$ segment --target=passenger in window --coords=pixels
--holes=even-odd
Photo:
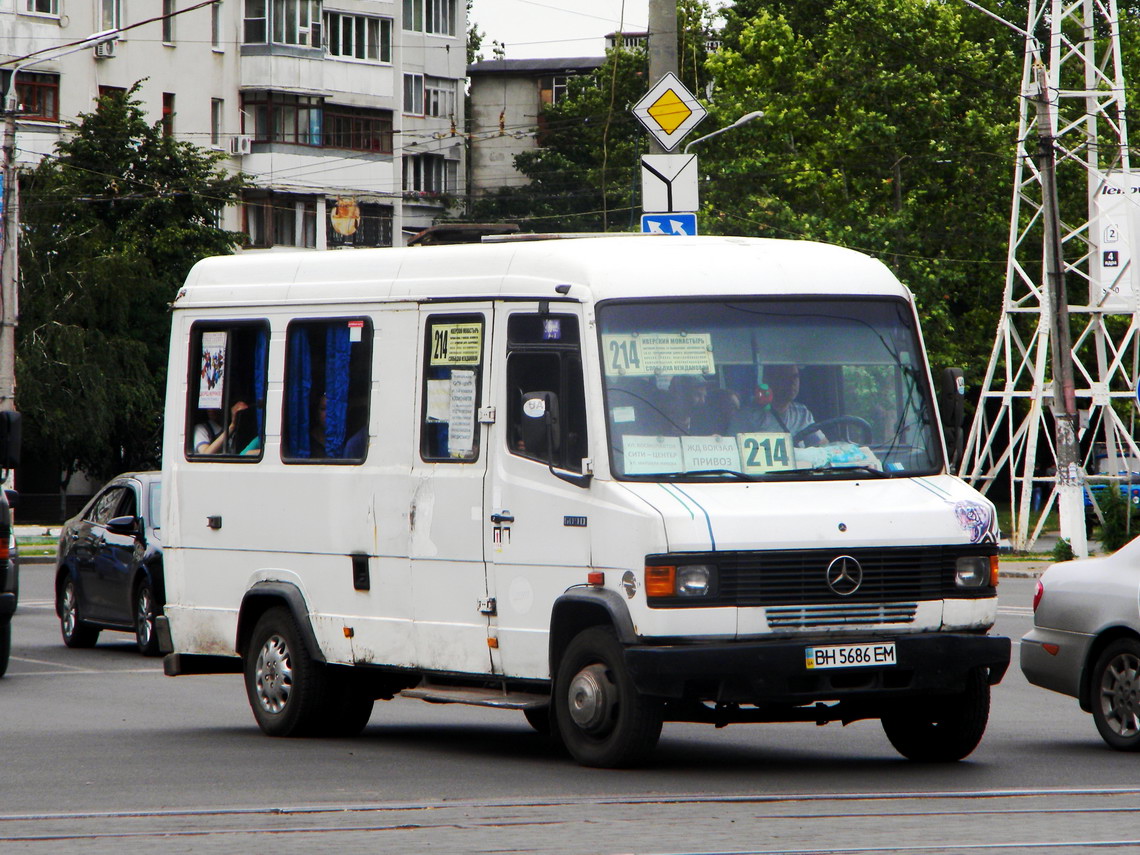
[[[698,414],[705,409],[707,398],[707,387],[703,378],[698,376],[678,375],[672,378],[665,407],[665,414],[672,428],[671,432],[680,435],[692,435],[698,433],[693,429],[694,419],[699,420]]]
[[[799,367],[791,364],[775,364],[764,367],[762,381],[758,383],[751,403],[740,410],[732,421],[731,427],[732,433],[769,432],[789,433],[794,437],[816,421],[809,408],[796,400],[800,387]],[[816,430],[796,440],[797,445],[820,445],[827,442],[827,437],[820,431]]]
[[[222,425],[222,409],[207,409],[203,411],[204,419],[195,426],[193,437],[193,448],[195,453],[202,454],[226,453],[233,450],[230,439],[238,433],[240,414],[248,409],[248,403],[239,399],[231,407],[231,417],[228,425]]]
[[[347,458],[363,458],[367,442],[367,427],[363,426],[359,428],[345,440],[342,452],[338,454],[330,454],[327,446],[328,402],[327,395],[322,393],[315,400],[310,420],[309,451],[312,458],[342,457]]]

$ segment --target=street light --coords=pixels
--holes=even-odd
[[[18,74],[29,66],[59,58],[119,38],[121,30],[116,28],[95,33],[59,51],[45,55],[40,52],[20,58],[13,67],[3,101],[4,120],[2,149],[3,153],[3,185],[0,191],[3,201],[0,264],[0,411],[15,409],[15,327],[17,322],[19,201],[16,167],[16,117],[18,106],[16,84]]]
[[[764,116],[762,111],[757,110],[745,114],[729,125],[693,140],[686,145],[683,150],[683,154],[688,154],[690,149],[697,144],[723,133],[741,126],[747,123]]]

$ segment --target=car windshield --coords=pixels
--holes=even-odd
[[[612,472],[627,480],[799,480],[929,474],[942,469],[942,453],[934,423],[926,370],[909,304],[898,298],[823,299],[803,298],[718,300],[612,301],[598,306]]]

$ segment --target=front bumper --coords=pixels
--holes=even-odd
[[[1011,642],[1007,637],[954,633],[926,633],[922,634],[839,639],[814,637],[790,640],[706,644],[638,645],[625,649],[625,661],[639,692],[656,697],[743,704],[796,706],[825,701],[859,700],[865,702],[964,691],[970,672],[986,668],[990,685],[1000,682],[1010,662]],[[808,670],[805,664],[805,649],[814,646],[888,641],[896,643],[897,664],[891,666]]]

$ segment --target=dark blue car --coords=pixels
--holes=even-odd
[[[121,474],[102,488],[78,515],[66,523],[61,532],[57,554],[56,609],[65,645],[74,648],[92,647],[103,629],[134,632],[138,648],[144,655],[153,656],[159,653],[154,620],[161,614],[165,601],[160,532],[161,480],[158,471]]]

